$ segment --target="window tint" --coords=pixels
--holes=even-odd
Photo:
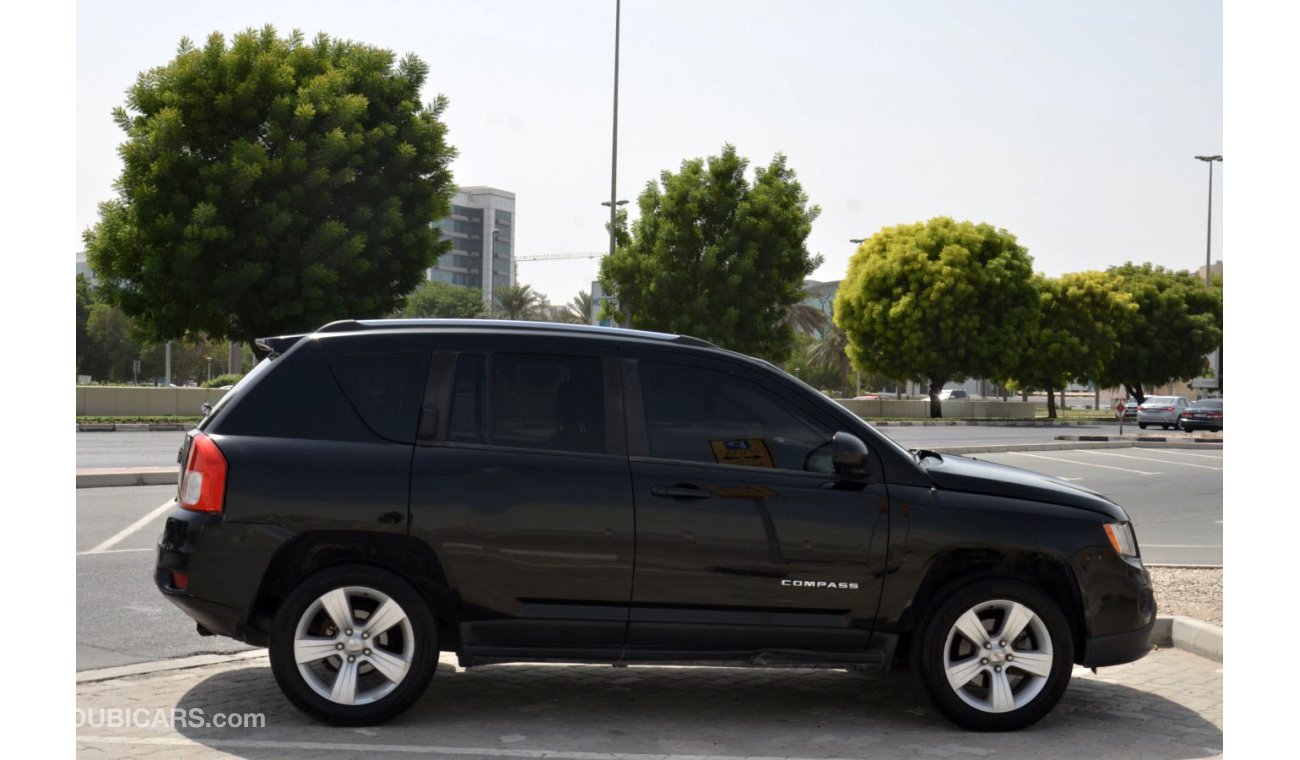
[[[457,362],[454,378],[449,420],[448,441],[486,444],[486,401],[485,360],[483,354],[462,354]]]
[[[601,360],[595,357],[495,354],[492,359],[493,444],[596,453],[605,451],[602,370]]]
[[[333,378],[322,357],[319,346],[314,340],[273,361],[256,382],[247,388],[220,419],[212,432],[220,434],[344,441],[378,441],[377,436],[362,421]]]
[[[660,362],[641,362],[641,375],[649,451],[651,456],[669,459],[775,468],[800,471],[832,472],[829,445],[833,432],[792,409],[789,404],[752,381],[722,371]]]
[[[366,424],[378,434],[388,439],[405,443],[413,443],[428,373],[429,354],[372,354],[339,357],[331,361],[330,366],[340,386]]]
[[[465,354],[459,358],[454,376],[448,436],[449,441],[602,454],[605,450],[605,425],[601,359],[593,357],[510,354],[492,354],[487,365],[483,354]]]

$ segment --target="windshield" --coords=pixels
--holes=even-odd
[[[260,361],[217,401],[205,417],[196,427],[200,430],[204,430],[215,414],[219,410],[233,397],[238,394],[249,385],[252,380],[265,371],[273,361],[269,357]]]
[[[1193,403],[1192,407],[1200,409],[1223,409],[1223,403],[1221,399],[1203,399]]]
[[[1159,405],[1164,404],[1174,404],[1176,401],[1176,397],[1147,397],[1145,404],[1155,404]]]

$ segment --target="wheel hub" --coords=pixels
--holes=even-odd
[[[364,643],[359,636],[347,637],[344,643],[344,651],[353,655],[360,654],[364,648]]]

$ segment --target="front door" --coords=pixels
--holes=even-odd
[[[743,367],[695,361],[688,365],[666,357],[625,364],[630,454],[637,525],[636,563],[627,656],[634,657],[638,649],[670,650],[684,653],[786,651],[865,653],[883,577],[870,560],[882,561],[889,505],[878,465],[868,483],[852,483],[833,474],[829,449],[835,426],[790,393]]]

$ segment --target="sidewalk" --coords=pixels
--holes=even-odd
[[[870,675],[831,670],[506,665],[460,670],[445,656],[423,701],[393,722],[374,728],[334,728],[316,724],[291,707],[278,691],[264,657],[257,656],[215,665],[78,684],[78,757],[312,757],[557,758],[563,760],[734,760],[738,758],[903,758],[907,757],[1088,758],[1205,758],[1222,754],[1222,668],[1218,663],[1175,649],[1162,649],[1133,664],[1091,672],[1077,667],[1069,689],[1053,713],[1031,729],[1009,734],[977,734],[958,729],[933,711],[910,673]],[[176,708],[191,720],[229,713],[264,715],[264,728],[238,728],[150,725],[160,709],[169,717]],[[103,727],[104,708],[133,711],[142,727]]]

